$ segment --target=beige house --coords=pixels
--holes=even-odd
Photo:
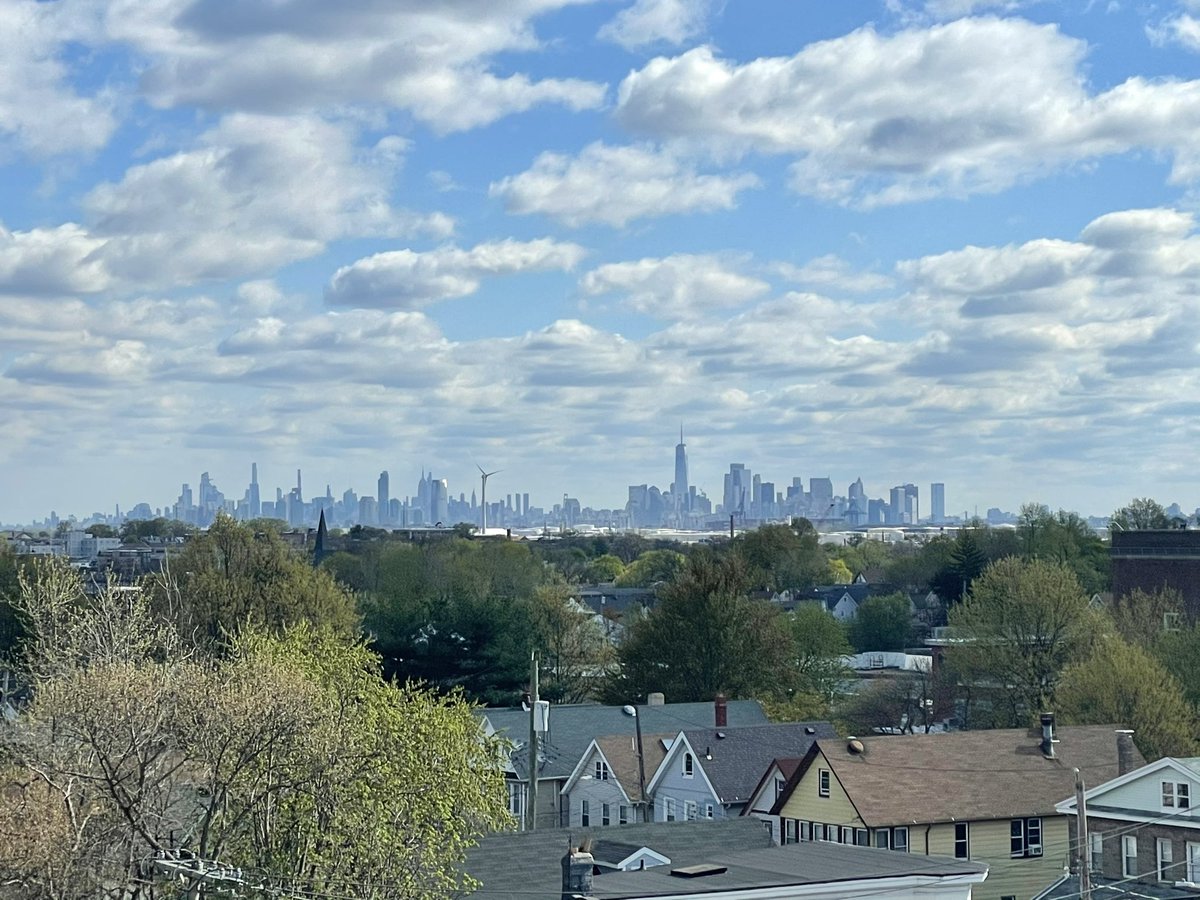
[[[1073,791],[1075,767],[1081,768],[1089,782],[1098,783],[1118,775],[1118,726],[1068,726],[1055,730],[1051,722],[1047,739],[1040,730],[1017,729],[890,736],[816,742],[787,783],[770,812],[780,817],[783,842],[820,841],[874,846],[915,854],[941,856],[983,862],[991,867],[987,881],[973,888],[976,900],[1028,900],[1061,877],[1070,850],[1069,821],[1054,805]]]

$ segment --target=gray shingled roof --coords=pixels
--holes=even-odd
[[[723,804],[745,802],[750,798],[765,772],[777,757],[804,757],[815,740],[835,740],[839,737],[830,722],[808,722],[751,726],[739,728],[723,728],[685,729],[684,734],[697,755],[697,760]]]
[[[540,778],[567,778],[593,739],[634,732],[635,724],[632,717],[625,715],[621,707],[589,704],[553,705],[550,710],[550,730],[539,754],[542,758]],[[690,728],[702,728],[715,722],[715,711],[713,702],[670,703],[662,706],[638,705],[638,714],[641,718],[643,734],[677,732]],[[517,707],[480,709],[477,714],[487,719],[495,730],[522,747],[512,753],[511,764],[520,777],[526,777],[526,755],[523,748],[528,736],[529,714]],[[727,703],[727,723],[729,727],[766,724],[767,718],[758,701],[740,700]],[[653,771],[647,771],[648,780]]]
[[[593,853],[598,861],[617,862],[644,846],[671,859],[673,865],[698,864],[720,852],[766,848],[774,845],[771,833],[758,818],[706,822],[634,824],[604,828],[497,833],[484,836],[477,846],[468,851],[464,870],[482,885],[472,896],[478,900],[560,900],[562,876],[561,861],[571,843],[578,846],[588,836],[594,840]],[[612,875],[597,877],[597,882]]]
[[[1197,891],[1193,888],[1174,887],[1174,884],[1110,879],[1093,874],[1091,879],[1093,900],[1184,900],[1198,897]],[[1077,876],[1070,876],[1062,879],[1047,890],[1037,896],[1034,900],[1080,900],[1080,884]]]

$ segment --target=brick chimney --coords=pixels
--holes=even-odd
[[[714,713],[715,727],[720,728],[727,727],[727,701],[726,696],[722,693],[717,693],[714,699]]]
[[[592,855],[584,850],[571,848],[561,860],[562,872],[562,885],[561,900],[572,900],[577,897],[586,897],[591,895],[593,888],[593,873],[594,859]]]
[[[1132,730],[1116,730],[1117,743],[1118,775],[1124,775],[1138,767],[1138,752],[1134,743]]]

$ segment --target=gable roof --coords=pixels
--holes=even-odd
[[[711,786],[715,795],[723,804],[738,803],[749,800],[764,771],[776,757],[802,757],[817,739],[837,739],[837,732],[829,722],[808,722],[760,725],[741,728],[720,728],[686,729],[681,733],[696,756],[696,763]],[[671,760],[678,753],[673,745],[666,759]],[[651,785],[656,785],[660,776],[657,772]],[[671,764],[665,760],[662,769]]]
[[[623,735],[610,735],[593,740],[575,767],[561,792],[568,793],[585,773],[586,762],[597,752],[607,764],[612,776],[622,791],[631,802],[638,802],[644,799],[640,789],[636,734]],[[676,736],[672,733],[643,735],[643,764],[647,784],[666,754],[666,745]]]
[[[1074,790],[1073,768],[1079,768],[1089,781],[1105,781],[1118,775],[1117,725],[1063,726],[1057,728],[1054,759],[1046,759],[1040,749],[1041,729],[1007,729],[872,737],[862,739],[863,752],[851,752],[848,741],[820,741],[814,745],[770,812],[778,814],[820,752],[868,827],[1050,815],[1057,813],[1055,804]]]
[[[764,771],[758,782],[750,793],[746,807],[742,810],[742,815],[749,815],[755,800],[768,785],[772,778],[773,773],[777,770],[786,783],[792,777],[803,761],[802,757],[774,758]],[[772,802],[776,799],[772,796]]]
[[[1144,778],[1157,777],[1165,770],[1170,770],[1185,778],[1200,779],[1200,757],[1163,757],[1110,780],[1091,787],[1085,793],[1085,805],[1090,808],[1095,804],[1097,809],[1106,808],[1112,811],[1113,807],[1104,807],[1105,795],[1123,786]],[[1076,809],[1076,798],[1072,795],[1057,804],[1056,809],[1063,814],[1074,814]],[[1189,808],[1186,814],[1190,816],[1192,810]]]
[[[607,735],[634,734],[635,726],[633,718],[623,712],[623,707],[588,704],[566,704],[550,706],[550,730],[540,743],[539,777],[543,779],[567,778],[594,739]],[[637,705],[643,733],[677,733],[681,728],[702,727],[714,722],[714,705],[711,701],[658,705]],[[491,728],[519,745],[511,754],[510,764],[519,778],[526,778],[528,769],[526,744],[529,725],[529,713],[519,707],[481,709],[476,712]],[[760,704],[752,699],[727,702],[727,723],[732,727],[767,723],[767,718]]]

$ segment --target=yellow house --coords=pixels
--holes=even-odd
[[[975,900],[1028,900],[1061,877],[1070,850],[1070,819],[1056,811],[1055,805],[1074,790],[1074,768],[1081,768],[1088,783],[1100,783],[1118,774],[1118,726],[1068,726],[1055,730],[1051,722],[1049,734],[1022,729],[886,736],[815,743],[781,792],[770,813],[780,816],[782,842],[824,841],[881,847],[901,852],[976,860],[990,865],[989,876],[972,890]]]

